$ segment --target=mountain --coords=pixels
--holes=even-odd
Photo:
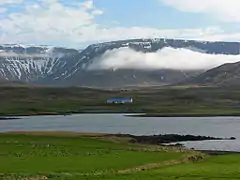
[[[66,65],[71,65],[71,60],[74,55],[78,55],[79,51],[72,49],[67,49],[63,48],[55,47],[28,45],[29,46],[16,44],[14,45],[0,45],[0,76],[8,80],[13,81],[18,81],[31,82],[36,81],[41,78],[46,78],[50,75],[56,73]]]
[[[19,86],[28,85],[26,83],[19,81],[10,81],[5,79],[1,77],[0,78],[0,87],[7,86]]]
[[[213,86],[240,86],[240,62],[236,62],[238,63],[231,63],[225,64],[221,66],[210,70],[202,74],[187,81],[186,84],[202,85]]]
[[[130,86],[147,85],[164,85],[176,83],[198,75],[204,71],[202,70],[183,71],[170,69],[148,70],[126,69],[109,69],[105,70],[97,69],[89,71],[89,67],[100,59],[105,53],[115,49],[124,48],[129,48],[139,52],[147,53],[152,52],[156,52],[166,47],[176,48],[174,49],[182,48],[197,52],[202,52],[206,54],[228,54],[235,55],[239,54],[240,43],[230,42],[214,42],[185,40],[162,39],[137,39],[102,43],[90,45],[85,50],[80,50],[68,48],[17,44],[9,45],[0,45],[0,77],[13,81],[21,81],[45,85],[68,86],[75,86],[108,87]]]

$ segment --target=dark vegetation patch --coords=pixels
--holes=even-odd
[[[0,120],[14,120],[19,119],[21,118],[9,117],[0,117]]]
[[[131,138],[130,142],[133,143],[148,144],[159,145],[167,143],[181,142],[186,141],[195,141],[212,140],[233,140],[237,139],[233,137],[229,138],[219,138],[207,136],[201,136],[187,135],[169,134],[164,134],[166,135],[162,135],[144,136],[124,135],[115,135],[118,136],[123,137],[127,137]]]

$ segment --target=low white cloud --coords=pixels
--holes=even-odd
[[[82,3],[79,3],[79,5],[85,7],[87,9],[93,9],[94,8],[94,4],[92,0],[89,0]]]
[[[88,70],[106,70],[127,69],[131,69],[152,70],[162,69],[185,70],[207,70],[221,65],[227,63],[234,63],[240,61],[240,55],[234,55],[212,54],[207,54],[202,52],[198,52],[187,49],[176,49],[168,47],[163,49],[156,52],[146,53],[134,51],[136,50],[125,48],[116,49],[108,51],[100,57],[93,62],[88,68]]]
[[[81,37],[85,35],[88,31],[88,30],[95,29],[96,25],[94,22],[94,18],[102,13],[101,10],[94,8],[93,4],[93,0],[88,0],[83,3],[78,3],[73,6],[70,2],[68,5],[64,4],[58,0],[41,0],[30,3],[24,3],[24,10],[20,12],[7,14],[7,15],[0,19],[0,25],[2,30],[0,33],[1,36],[0,43],[26,43],[30,42],[49,43],[71,43],[79,39],[78,42],[81,42]]]
[[[200,13],[204,13],[212,16],[217,19],[221,21],[232,22],[240,22],[240,10],[239,12],[240,6],[240,1],[238,0],[159,0],[160,2],[173,7],[181,11],[187,12]]]
[[[0,5],[13,4],[19,4],[23,2],[23,0],[0,0]]]
[[[7,10],[8,9],[4,6],[6,5],[10,5],[19,4],[23,3],[23,0],[0,0],[0,14],[5,13]],[[0,34],[1,36],[1,32]]]

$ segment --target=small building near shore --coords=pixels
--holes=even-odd
[[[111,98],[107,100],[107,103],[110,104],[132,104],[133,102],[133,98],[123,98],[119,97],[117,98]]]

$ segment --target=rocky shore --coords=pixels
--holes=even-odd
[[[207,136],[201,136],[187,135],[169,134],[161,135],[143,136],[136,136],[128,134],[125,135],[121,134],[120,135],[116,135],[116,136],[121,137],[126,137],[131,139],[130,141],[131,143],[148,144],[157,145],[161,145],[169,143],[173,143],[189,141],[196,141],[213,140],[233,140],[237,139],[235,137],[225,138],[219,138]]]

